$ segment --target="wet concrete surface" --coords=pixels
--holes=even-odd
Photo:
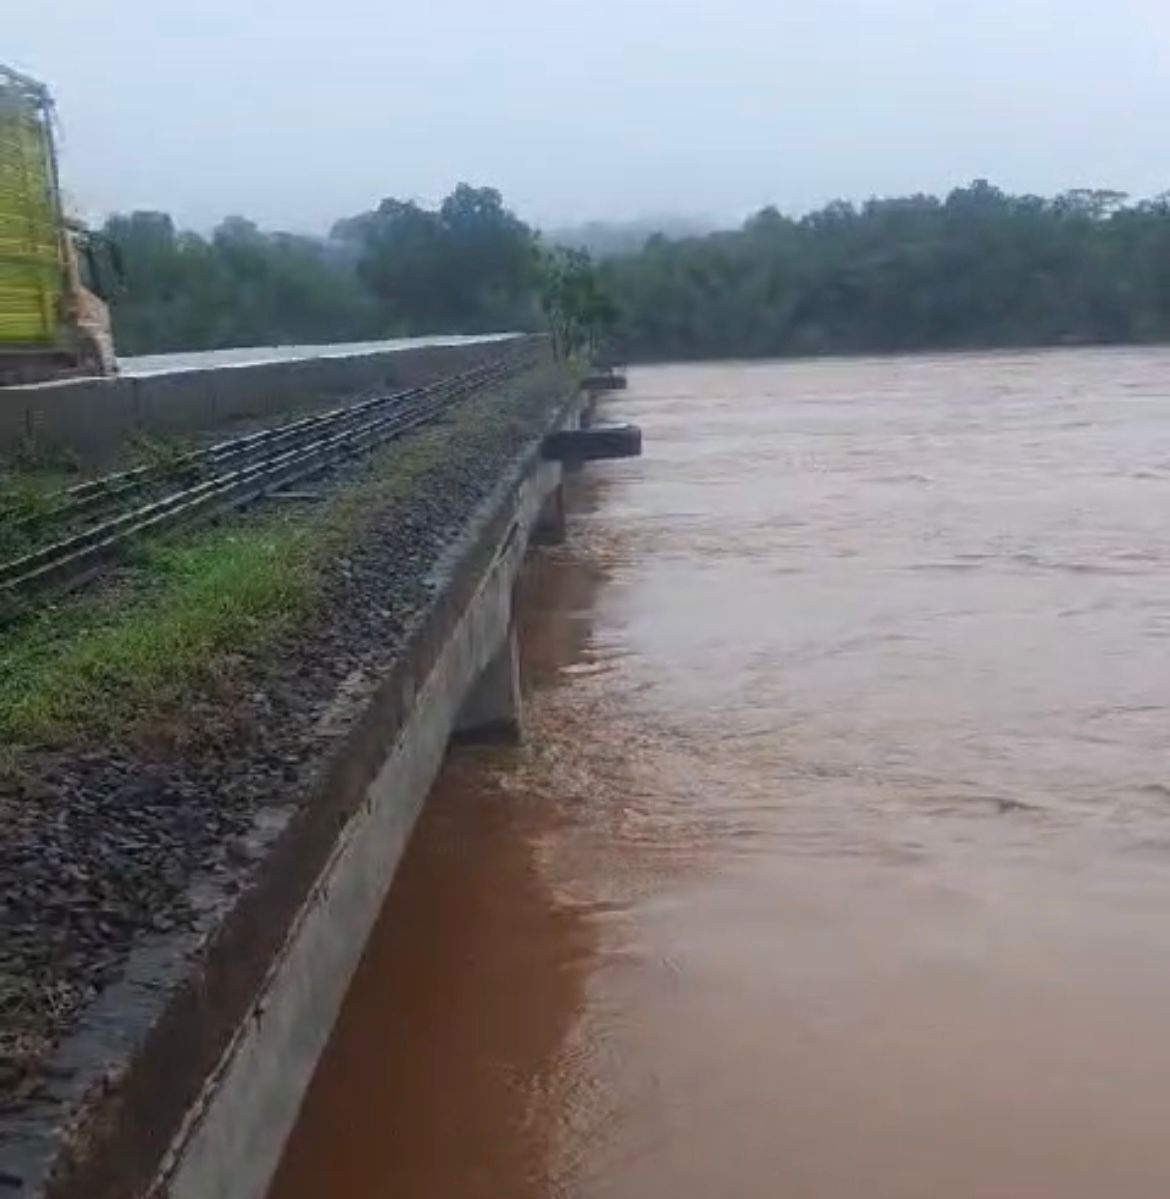
[[[119,370],[125,376],[140,377],[175,371],[215,369],[280,362],[287,362],[310,358],[335,358],[387,352],[481,344],[515,337],[511,332],[478,336],[456,335],[407,338],[361,342],[299,345],[257,346],[124,357],[119,359]]]
[[[1170,1190],[1164,1111],[1170,1064],[1170,758],[1165,737],[1170,675],[1170,355],[1166,351],[1077,352],[642,369],[604,414],[645,428],[647,458],[593,469],[578,480],[569,544],[533,559],[521,619],[530,688],[526,747],[452,756],[389,898],[273,1190],[273,1199],[319,1196],[782,1196],[786,1199],[1147,1199]]]
[[[554,412],[574,394],[567,378],[542,370],[508,391],[465,400],[455,415],[385,453],[317,484],[329,504],[365,486],[368,508],[337,545],[344,549],[321,576],[321,607],[246,659],[220,648],[208,671],[127,717],[106,742],[15,746],[0,788],[0,1188],[37,1194],[46,1171],[55,1170],[61,1194],[138,1194],[152,1178],[167,1144],[247,1010],[308,884],[324,864],[350,808],[361,802],[361,769],[334,785],[325,779],[383,679],[400,678],[405,695],[416,655],[433,654],[447,637],[447,619],[434,604],[477,547],[467,536],[492,488],[536,447]],[[383,493],[370,471],[411,469],[409,456],[431,443],[403,498]],[[19,665],[21,627],[6,650]],[[392,710],[383,727],[390,738],[395,726]]]

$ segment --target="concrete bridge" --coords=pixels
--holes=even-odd
[[[44,1065],[41,1083],[0,1121],[0,1194],[106,1199],[158,1194],[183,1199],[261,1199],[408,838],[452,738],[516,737],[522,722],[512,610],[513,587],[530,546],[564,536],[563,475],[572,460],[633,452],[632,433],[583,435],[596,393],[570,384],[550,390],[523,440],[506,455],[482,497],[429,569],[435,584],[376,678],[344,678],[314,718],[314,782],[295,804],[261,808],[253,827],[226,856],[235,866],[233,880],[194,878],[189,887],[202,889],[197,918],[179,931],[137,939],[117,979],[90,1005]],[[143,379],[67,386],[68,395],[44,397],[47,389],[25,389],[25,431],[68,441],[95,462],[112,454],[117,440],[83,406],[119,413],[117,431],[154,424],[171,391],[181,412],[167,419],[191,431],[269,405],[277,380],[297,403],[320,403],[332,393],[445,371],[485,352],[486,342],[329,360],[235,368],[247,377],[200,369],[197,380],[164,375],[143,390]]]
[[[254,421],[273,421],[291,412],[315,410],[369,389],[410,387],[476,364],[504,345],[525,339],[512,335],[408,339],[334,347],[325,346],[217,351],[123,359],[119,376],[3,388],[0,397],[0,460],[31,445],[46,453],[67,452],[85,467],[114,463],[130,438],[142,436],[159,439],[189,437]]]

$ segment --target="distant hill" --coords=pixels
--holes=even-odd
[[[541,233],[546,244],[586,250],[596,257],[607,257],[640,251],[648,238],[659,233],[673,239],[692,236],[700,236],[713,231],[715,225],[710,221],[675,215],[651,216],[622,221],[590,221],[583,224],[546,230]]]

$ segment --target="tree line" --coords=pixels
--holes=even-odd
[[[179,231],[163,213],[111,217],[105,231],[121,248],[127,280],[113,307],[119,348],[130,353],[274,342],[336,341],[428,333],[549,328],[565,350],[606,339],[615,354],[632,359],[749,356],[1170,340],[1170,195],[1133,203],[1117,192],[1079,189],[1053,198],[1007,194],[983,180],[940,197],[921,195],[856,203],[838,201],[798,218],[765,207],[736,229],[682,237],[651,236],[639,247],[595,261],[579,250],[556,250],[506,207],[498,191],[461,185],[434,210],[394,198],[336,223],[328,239],[262,232],[243,218],[229,218],[209,237]]]
[[[621,308],[620,339],[628,355],[638,357],[743,356],[1170,340],[1170,196],[1131,204],[1119,192],[1078,190],[1053,198],[1009,195],[981,180],[942,198],[923,195],[853,204],[838,201],[795,220],[765,208],[737,230],[675,241],[652,237],[640,253],[611,260],[603,273]]]
[[[540,288],[542,261],[535,232],[506,208],[497,190],[460,185],[434,210],[388,197],[372,210],[337,221],[328,238],[265,232],[241,216],[227,217],[208,237],[178,229],[168,214],[146,211],[110,217],[102,231],[118,252],[124,278],[111,297],[116,343],[122,355],[249,345],[348,341],[443,332],[472,332],[535,328],[541,323]]]

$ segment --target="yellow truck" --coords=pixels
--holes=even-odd
[[[117,373],[106,294],[119,274],[111,247],[66,216],[59,187],[52,98],[44,85],[0,64],[0,385],[83,375],[103,375]]]

